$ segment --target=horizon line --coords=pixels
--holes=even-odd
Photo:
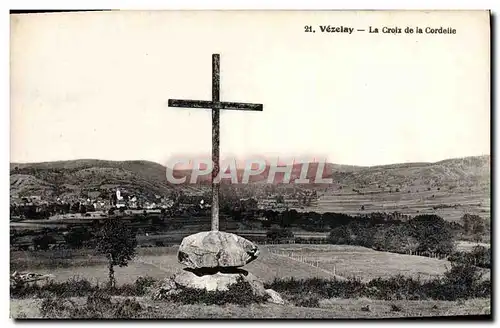
[[[312,161],[304,161],[294,162],[293,164],[310,163],[308,164],[317,163],[324,163],[336,165],[370,168],[382,166],[398,165],[407,164],[432,164],[441,162],[449,160],[456,160],[469,158],[476,157],[484,157],[488,156],[491,157],[491,154],[482,154],[478,155],[469,155],[457,157],[444,158],[436,161],[417,161],[399,162],[395,162],[383,164],[366,165],[352,164],[348,164],[332,162],[325,160],[323,161],[319,161],[315,159]],[[83,161],[97,161],[120,162],[148,162],[153,163],[169,168],[167,165],[160,163],[156,161],[144,159],[137,159],[115,160],[100,158],[78,158],[74,159],[65,159],[57,160],[25,162],[16,162],[8,161],[12,165],[17,164],[21,165],[53,163],[60,162]],[[277,159],[279,164],[280,159],[280,155],[275,157],[261,157],[261,158],[267,160],[265,161]],[[291,164],[286,164],[286,166],[291,165]],[[221,161],[225,161],[222,158]]]

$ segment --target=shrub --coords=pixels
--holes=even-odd
[[[39,285],[37,284],[23,284],[25,285],[11,287],[11,297],[32,297],[34,296],[43,298],[44,297],[51,297],[55,296],[60,297],[74,297],[85,296],[97,290],[99,286],[93,286],[87,279],[80,279],[72,278],[67,281],[61,282],[48,281],[47,283]]]
[[[68,231],[68,232],[64,237],[65,240],[68,245],[75,248],[78,248],[83,246],[85,242],[89,241],[93,237],[91,232],[85,227],[76,227],[72,229]]]
[[[265,284],[265,288],[270,288],[285,295],[289,295],[290,300],[295,303],[300,299],[306,300],[310,297],[327,298],[351,298],[366,297],[374,299],[391,300],[423,300],[427,299],[446,300],[452,300],[480,297],[491,297],[491,284],[490,280],[481,281],[481,275],[477,268],[471,265],[453,264],[451,268],[446,272],[444,277],[428,281],[423,281],[411,277],[397,276],[386,279],[377,278],[365,283],[355,279],[351,279],[343,281],[335,279],[330,280],[315,278],[301,280],[291,279],[276,279],[270,284]]]
[[[279,241],[283,239],[289,239],[294,237],[294,236],[293,232],[285,228],[273,228],[266,233],[267,238],[274,241]]]
[[[86,303],[87,307],[100,308],[102,309],[107,306],[111,305],[111,296],[103,292],[99,291],[92,294],[87,297],[87,301]]]
[[[118,300],[113,302],[110,297],[103,293],[95,293],[87,298],[86,304],[80,305],[70,300],[58,298],[48,298],[44,300],[40,306],[40,312],[44,318],[62,318],[85,319],[99,319],[104,318],[123,319],[152,317],[156,316],[151,307],[143,308],[140,303],[135,300],[131,299]]]
[[[124,301],[120,302],[119,302],[115,305],[114,310],[113,317],[116,318],[128,318],[126,319],[140,317],[140,315],[143,309],[141,305],[136,301],[131,299],[125,299]]]
[[[491,268],[491,250],[492,249],[480,246],[475,246],[471,252],[461,251],[454,252],[453,254],[448,257],[448,260],[452,262],[456,262],[464,264],[469,264],[484,268]]]
[[[32,241],[35,249],[48,250],[50,245],[56,243],[56,241],[54,237],[50,235],[46,234],[42,234],[44,235],[34,237]]]
[[[249,283],[241,278],[239,278],[237,283],[229,285],[227,291],[210,291],[192,288],[181,288],[179,292],[168,296],[168,299],[177,302],[185,304],[195,304],[218,305],[223,305],[229,303],[245,306],[254,303],[262,303],[266,301],[267,297],[255,295]]]
[[[409,221],[409,223],[413,228],[413,235],[418,241],[419,245],[417,250],[421,252],[448,254],[452,252],[454,247],[452,230],[449,222],[447,222],[442,218],[436,215],[418,215]]]
[[[401,307],[398,306],[394,304],[391,304],[391,311],[395,312],[399,312],[401,311]]]
[[[63,318],[68,317],[68,315],[75,306],[74,302],[67,299],[47,298],[42,301],[40,308],[40,313],[42,317],[47,318]]]
[[[320,305],[318,297],[314,296],[310,296],[305,298],[299,297],[294,298],[293,303],[296,306],[301,307],[316,308],[320,307]]]
[[[146,276],[147,277],[140,277],[135,281],[134,285],[137,297],[145,294],[148,288],[153,286],[156,282],[154,278]]]
[[[486,294],[488,291],[483,288],[488,286],[480,283],[481,275],[478,268],[468,263],[456,263],[452,262],[451,268],[447,271],[441,285],[437,288],[435,290],[438,295],[436,295],[438,299],[453,300],[470,298],[475,297],[479,294]],[[490,291],[491,289],[491,283],[490,285]]]

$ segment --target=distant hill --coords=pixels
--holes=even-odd
[[[150,197],[157,195],[168,195],[174,190],[198,190],[197,186],[169,184],[166,178],[166,167],[154,162],[144,161],[109,161],[89,159],[35,163],[10,163],[10,191],[12,196],[40,195],[45,196],[76,196],[85,195],[90,191],[98,192],[103,189],[120,187]],[[447,185],[454,186],[477,186],[489,188],[490,182],[490,155],[445,160],[434,163],[419,163],[397,164],[368,167],[341,165],[326,163],[322,177],[327,178],[332,178],[335,184],[354,187],[381,185],[404,186],[418,185],[431,186]],[[250,182],[266,182],[269,170],[268,166],[263,173],[250,179]],[[311,179],[315,177],[318,163],[310,163],[307,178]],[[299,178],[302,165],[294,165],[292,172],[292,181]],[[174,175],[178,177],[185,176],[189,179],[189,173],[185,171],[175,171]],[[238,170],[238,180],[241,181],[243,170]],[[278,182],[284,174],[277,174]],[[205,175],[204,182],[209,182],[209,177]]]
[[[334,180],[346,185],[374,185],[411,186],[464,186],[480,188],[489,188],[491,177],[490,168],[491,164],[489,155],[479,156],[451,159],[441,161],[433,163],[411,163],[366,167],[350,172],[339,172],[333,173]]]
[[[408,186],[412,185],[433,186],[441,185],[446,186],[489,186],[490,180],[490,155],[450,159],[433,163],[405,163],[366,167],[367,166],[355,166],[323,163],[323,169],[319,171],[322,178],[332,178],[335,184],[357,187],[376,185]],[[318,171],[321,167],[319,163],[308,163],[306,178],[313,182]],[[261,174],[250,177],[249,182],[265,182],[269,176],[270,167],[268,165]],[[292,169],[291,181],[299,179],[303,165],[295,164]],[[190,179],[190,171],[176,171],[175,177],[185,176]],[[282,182],[284,173],[277,173],[274,182]],[[237,175],[240,182],[243,176],[243,170],[239,169]],[[204,175],[201,180],[205,182],[210,181],[210,175]]]
[[[81,192],[96,191],[103,189],[121,187],[131,191],[154,197],[155,193],[161,195],[170,193],[173,187],[166,182],[165,167],[157,163],[145,161],[109,161],[84,159],[78,160],[21,164],[15,163],[10,164],[11,195],[27,195],[32,194],[48,196],[62,195],[67,196],[80,196]]]

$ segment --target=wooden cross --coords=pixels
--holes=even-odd
[[[212,225],[211,224],[212,231],[219,231],[219,183],[215,180],[219,172],[219,146],[220,142],[219,125],[219,110],[241,110],[262,111],[264,105],[260,104],[229,102],[220,102],[220,54],[212,54],[212,101],[196,100],[168,99],[168,107],[199,108],[203,108],[212,109],[212,161],[213,165],[212,176],[212,205],[211,209]]]

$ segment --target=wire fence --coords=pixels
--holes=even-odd
[[[318,269],[328,274],[336,277],[340,276],[341,277],[346,277],[341,273],[337,272],[335,264],[329,271],[321,266],[321,261],[316,259],[316,260],[304,255],[288,251],[273,249],[275,248],[267,248],[270,253],[277,256],[285,257],[289,259],[309,265]]]
[[[261,245],[272,245],[295,244],[306,244],[315,245],[330,244],[326,238],[294,238],[292,239],[273,240],[263,239],[258,242]],[[416,251],[408,250],[402,251],[388,250],[372,248],[377,251],[386,252],[416,256],[420,256],[427,257],[435,259],[446,260],[450,255],[436,252],[422,251]],[[359,246],[357,245],[351,245],[354,246]]]

